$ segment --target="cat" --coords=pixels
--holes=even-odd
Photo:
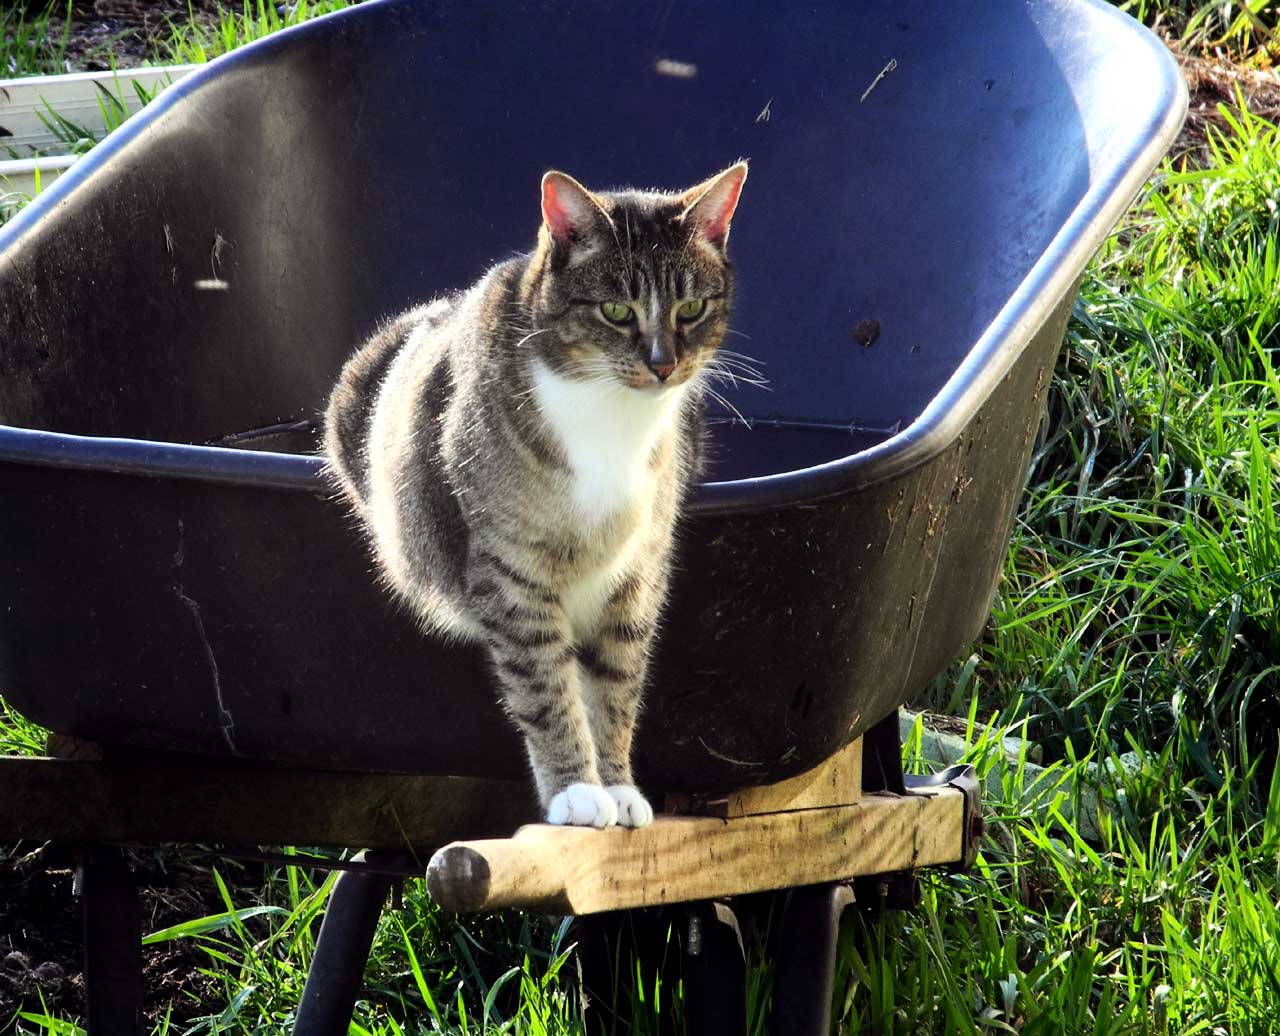
[[[545,818],[551,824],[645,827],[654,813],[632,778],[631,749],[651,649],[667,590],[677,517],[701,467],[705,381],[718,371],[716,354],[727,329],[734,284],[725,246],[748,166],[742,161],[683,193],[628,190],[592,193],[564,172],[548,171],[541,181],[541,223],[535,250],[495,266],[467,291],[434,299],[387,322],[349,359],[331,396],[324,421],[327,467],[367,528],[384,577],[429,631],[484,643],[508,714],[522,733]]]

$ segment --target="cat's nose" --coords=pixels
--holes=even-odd
[[[677,359],[673,350],[662,342],[658,337],[652,341],[650,353],[645,363],[661,382],[665,382],[677,365]]]

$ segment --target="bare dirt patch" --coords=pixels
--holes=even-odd
[[[1273,69],[1260,70],[1234,64],[1221,59],[1181,53],[1175,44],[1169,45],[1180,66],[1190,94],[1187,119],[1171,150],[1173,158],[1185,157],[1191,166],[1204,166],[1209,158],[1206,141],[1210,128],[1224,130],[1228,125],[1219,107],[1237,111],[1243,109],[1272,122],[1280,120],[1280,71]]]
[[[74,862],[67,851],[29,846],[0,848],[0,1030],[20,1011],[84,1020],[86,1010],[80,906],[74,892]],[[143,934],[226,910],[209,869],[174,855],[132,850],[126,857],[141,886]],[[185,1022],[209,1012],[221,992],[214,981],[199,971],[209,959],[188,940],[175,940],[144,948],[144,1010],[149,1020],[156,1023],[171,1011],[171,1022]]]
[[[214,0],[74,0],[66,56],[68,69],[78,71],[94,71],[110,69],[113,58],[117,68],[134,67],[153,57],[157,51],[163,52],[163,43],[171,37],[174,26],[188,26],[192,20],[209,28],[218,24],[219,4]],[[50,19],[50,38],[60,40],[66,28],[65,18],[58,16]]]

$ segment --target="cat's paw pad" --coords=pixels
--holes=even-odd
[[[635,786],[629,785],[610,785],[606,790],[617,806],[617,823],[623,827],[638,828],[646,826],[652,822],[654,817],[653,808]]]
[[[616,824],[618,820],[618,808],[613,797],[601,785],[586,783],[575,783],[557,793],[549,802],[547,814],[547,823],[558,825],[587,826],[602,828]]]

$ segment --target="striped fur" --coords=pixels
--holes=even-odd
[[[644,825],[653,813],[631,779],[631,748],[649,656],[667,589],[675,522],[699,467],[706,368],[724,336],[732,294],[732,274],[724,251],[730,219],[747,169],[742,163],[683,194],[632,191],[592,194],[563,174],[549,173],[543,182],[543,221],[536,250],[495,267],[470,289],[414,309],[388,322],[349,360],[331,397],[326,420],[326,448],[333,476],[364,522],[386,580],[432,632],[484,641],[507,712],[522,732],[539,793],[551,823]],[[628,304],[635,319],[610,321],[600,303]],[[694,321],[676,317],[680,304],[702,299],[706,310]]]

